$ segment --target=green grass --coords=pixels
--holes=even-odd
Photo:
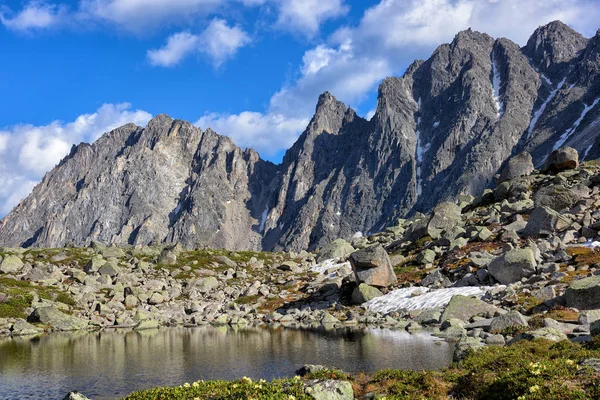
[[[8,302],[0,303],[0,318],[27,318],[25,310],[30,307],[36,293],[39,298],[62,303],[71,306],[76,306],[76,303],[68,293],[49,287],[36,286],[27,281],[22,281],[4,277],[0,277],[0,292],[5,293],[9,296]]]
[[[297,379],[277,380],[272,382],[260,381],[254,382],[248,378],[244,378],[236,381],[200,381],[175,387],[165,388],[157,388],[145,391],[141,391],[133,393],[124,399],[129,400],[147,400],[170,399],[174,400],[193,399],[206,399],[215,400],[236,399],[243,400],[248,399],[299,400],[312,399],[304,393],[303,385],[301,381]]]
[[[373,375],[359,374],[352,376],[337,370],[328,370],[309,375],[304,379],[335,379],[350,380],[353,386],[356,398],[368,393],[375,394],[375,398],[398,399],[446,399],[450,398],[470,400],[541,400],[552,399],[563,400],[600,399],[600,377],[592,370],[578,364],[585,358],[600,358],[600,336],[586,344],[574,344],[567,341],[556,343],[543,340],[523,341],[508,347],[488,347],[475,351],[471,351],[463,361],[454,364],[442,371],[418,371],[382,370]],[[170,388],[159,388],[133,393],[126,400],[175,399],[290,399],[305,399],[302,380],[296,378],[271,382],[253,382],[247,379],[229,382],[223,381],[198,382],[194,384]]]

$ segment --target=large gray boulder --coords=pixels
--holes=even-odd
[[[12,254],[10,254],[5,256],[0,265],[0,272],[7,274],[14,274],[19,272],[23,269],[24,265],[23,261],[17,256]]]
[[[434,239],[439,239],[443,231],[448,230],[462,224],[461,213],[461,209],[456,204],[449,202],[442,202],[434,208],[431,218],[427,226],[427,234]]]
[[[475,316],[482,316],[489,317],[493,316],[497,309],[496,307],[479,299],[460,295],[454,295],[446,307],[440,318],[440,323],[452,319],[457,319],[468,323],[470,319]]]
[[[353,389],[351,383],[347,381],[333,380],[316,380],[305,382],[305,393],[315,400],[354,400],[354,395]]]
[[[357,283],[366,283],[367,285],[379,287],[386,287],[397,282],[397,278],[395,274],[388,255],[384,248],[380,245],[375,245],[357,251],[351,254],[349,258]]]
[[[535,273],[537,264],[534,254],[531,248],[525,248],[510,250],[493,260],[488,266],[489,273],[498,281],[503,284],[508,284],[519,281],[523,278],[529,277]]]
[[[63,331],[73,331],[82,330],[88,328],[88,321],[82,319],[77,317],[66,314],[54,307],[50,306],[46,306],[44,307],[36,308],[28,318],[28,322],[40,322],[49,325],[56,330]]]
[[[561,147],[550,154],[546,160],[542,168],[542,172],[546,173],[549,172],[555,173],[560,172],[565,170],[577,168],[579,164],[578,152],[574,148],[568,147]]]
[[[554,233],[563,231],[571,226],[571,221],[567,218],[550,208],[545,206],[539,206],[541,207],[536,207],[530,215],[526,226],[522,233],[527,236],[546,236]]]
[[[362,282],[358,287],[355,288],[352,294],[352,299],[353,303],[358,304],[362,304],[375,298],[384,295],[376,288],[368,285]]]
[[[600,308],[600,276],[594,276],[573,281],[567,289],[565,293],[565,297],[568,307],[572,307],[583,310],[591,310]]]
[[[534,196],[534,203],[536,207],[546,206],[556,211],[559,211],[570,208],[581,199],[581,190],[570,188],[560,184],[544,186],[536,192]]]
[[[500,183],[514,179],[522,176],[526,176],[530,175],[534,171],[534,167],[531,155],[527,152],[523,152],[519,154],[509,159],[509,160],[503,169],[497,182]]]
[[[505,314],[495,317],[491,322],[489,327],[489,331],[493,333],[498,333],[503,331],[508,328],[513,327],[528,327],[529,325],[527,320],[522,314],[517,311],[513,310]]]
[[[352,245],[343,239],[337,239],[332,242],[322,247],[319,252],[317,257],[317,261],[321,262],[328,259],[342,258],[341,259],[345,258],[355,251]]]

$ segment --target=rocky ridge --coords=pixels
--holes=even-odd
[[[294,145],[286,153],[280,166],[264,161],[252,149],[240,150],[229,138],[159,114],[144,128],[129,124],[108,133],[93,144],[79,144],[0,224],[0,243],[7,246],[38,247],[88,246],[93,240],[108,244],[141,246],[179,243],[187,248],[226,248],[232,250],[314,250],[338,238],[350,239],[355,235],[375,233],[395,224],[395,220],[431,211],[439,202],[456,199],[460,195],[478,196],[484,189],[494,187],[493,177],[517,154],[527,151],[536,167],[541,168],[550,152],[565,145],[575,148],[583,161],[600,157],[599,134],[600,108],[600,32],[588,39],[557,20],[536,30],[523,48],[508,40],[469,30],[458,33],[451,43],[440,45],[428,60],[416,60],[402,77],[389,77],[380,84],[376,113],[368,122],[327,92],[320,96],[313,119]]]
[[[512,176],[478,197],[462,196],[455,202],[440,203],[430,215],[418,214],[376,234],[347,241],[339,239],[321,248],[317,254],[305,252],[265,253],[212,250],[186,250],[178,246],[146,247],[107,247],[95,241],[89,248],[38,249],[2,248],[0,267],[0,333],[7,335],[28,335],[50,330],[113,329],[150,329],[165,325],[202,325],[261,326],[316,329],[331,329],[356,326],[372,326],[415,331],[426,329],[441,337],[457,342],[456,358],[460,358],[468,348],[497,345],[540,337],[551,340],[587,341],[600,330],[600,168],[596,160],[580,164],[576,150],[562,147],[553,153],[541,171],[534,170],[527,154],[517,157],[521,162],[509,163],[498,177]]]

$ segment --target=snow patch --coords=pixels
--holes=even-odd
[[[225,202],[227,203],[225,204],[229,204],[233,201],[229,200]]]
[[[498,69],[496,61],[493,52],[492,54],[492,84],[493,96],[496,107],[497,114],[497,118],[500,118],[504,113],[504,104],[501,102],[500,89],[502,83],[500,73]]]
[[[359,238],[363,237],[363,233],[360,231],[359,231],[355,233],[352,238]]]
[[[600,98],[597,98],[591,105],[585,106],[583,111],[578,119],[574,122],[573,126],[566,131],[559,139],[554,145],[553,150],[559,149],[577,129],[585,117],[587,113],[591,110],[600,102]]]
[[[259,230],[261,233],[264,229],[269,209],[268,205],[267,205],[261,216],[261,220],[259,228]]]
[[[585,151],[583,157],[582,156],[581,161],[583,161],[587,158],[588,154],[593,146],[593,143],[589,145]]]
[[[600,248],[600,242],[598,241],[596,241],[590,240],[582,244],[584,247],[595,248]]]
[[[346,261],[341,263],[334,259],[328,259],[321,262],[310,267],[310,270],[319,274],[326,274],[330,276],[333,276],[337,270],[347,267],[351,268],[350,262]]]
[[[542,73],[541,75],[540,75],[543,80],[549,85],[552,86],[552,84],[551,80]]]
[[[553,100],[557,93],[563,86],[566,80],[566,76],[549,95],[548,97],[535,113],[530,122],[527,135],[527,139],[529,139],[539,119],[545,110],[548,104]]]
[[[442,307],[448,304],[451,298],[455,295],[473,296],[480,297],[484,295],[489,288],[487,287],[462,287],[433,290],[426,287],[410,287],[395,290],[383,296],[371,300],[365,303],[364,307],[372,311],[384,314],[396,311],[405,310],[416,310],[420,309]]]
[[[437,120],[435,123],[434,121],[433,128],[437,128],[440,124],[439,120],[438,122]]]
[[[336,214],[337,216],[341,216],[341,212],[339,211],[337,211]]]

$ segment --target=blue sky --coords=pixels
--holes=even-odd
[[[131,121],[143,126],[154,114],[165,113],[232,137],[239,146],[256,148],[264,158],[277,162],[309,122],[319,93],[327,90],[366,117],[375,108],[377,84],[388,75],[400,75],[414,58],[427,58],[437,45],[451,40],[457,31],[471,27],[498,37],[507,37],[522,45],[537,26],[559,18],[589,37],[600,27],[600,0],[107,0],[0,0],[0,110],[0,216],[9,211],[69,150],[73,143],[92,142],[104,132]]]

